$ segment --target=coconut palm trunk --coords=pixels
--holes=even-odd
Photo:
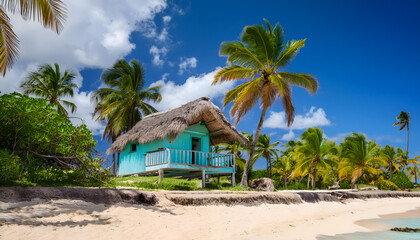
[[[267,109],[266,105],[265,107],[264,105],[261,115],[256,132],[254,136],[254,138],[250,145],[250,149],[249,154],[247,158],[245,166],[244,173],[241,180],[240,186],[247,187],[248,187],[248,173],[251,166],[252,160],[254,156],[255,149],[263,124]]]
[[[316,181],[316,177],[318,169],[317,170],[318,161],[317,159],[314,163],[314,168],[312,172],[313,172],[312,176],[311,187],[312,185],[312,190],[315,190]]]

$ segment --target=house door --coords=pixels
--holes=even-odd
[[[195,151],[201,151],[201,138],[199,138],[193,137],[192,140],[192,150]],[[197,152],[192,152],[192,164],[196,164],[196,163],[198,160],[199,153]]]

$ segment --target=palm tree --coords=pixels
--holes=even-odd
[[[62,99],[62,97],[69,96],[73,97],[74,93],[73,89],[79,87],[72,81],[77,75],[71,70],[65,70],[64,74],[61,73],[59,65],[55,62],[54,67],[48,64],[41,65],[36,72],[30,72],[25,81],[20,86],[23,90],[25,94],[33,94],[40,97],[47,99],[50,103],[57,107],[58,112],[68,116],[68,113],[65,107],[69,108],[73,114],[77,108],[75,104],[71,102]]]
[[[303,140],[303,144],[297,147],[294,156],[297,160],[294,173],[298,175],[302,173],[307,172],[311,175],[312,183],[312,189],[315,189],[317,173],[320,168],[325,170],[329,169],[336,164],[335,158],[338,152],[338,149],[334,141],[329,141],[323,137],[323,131],[319,128],[309,128],[302,134],[301,139]]]
[[[408,112],[401,111],[398,117],[395,118],[398,120],[397,122],[392,125],[395,126],[401,125],[399,131],[403,130],[405,127],[407,130],[407,139],[406,154],[408,155],[409,136],[409,122],[411,121],[410,117],[410,113]]]
[[[414,178],[416,185],[417,183],[417,179],[420,174],[420,170],[417,164],[413,164],[415,165],[410,166],[406,169],[408,176],[409,174],[410,180],[413,180]]]
[[[254,154],[256,144],[257,144],[267,109],[275,103],[276,99],[280,99],[287,116],[287,123],[289,127],[293,123],[294,109],[292,102],[291,91],[291,85],[296,85],[305,88],[312,94],[316,92],[319,84],[311,74],[283,72],[281,70],[287,67],[305,43],[306,39],[300,40],[293,40],[284,45],[285,36],[282,28],[278,22],[273,29],[268,21],[264,19],[267,29],[262,25],[245,26],[241,36],[241,41],[223,42],[220,47],[220,54],[228,57],[229,65],[217,71],[214,78],[212,85],[228,81],[244,79],[246,82],[228,91],[224,97],[224,107],[233,102],[230,112],[231,116],[235,118],[236,123],[259,102],[262,111],[254,137],[250,145],[250,151],[247,159],[244,173],[241,182],[240,186],[248,186],[248,173]]]
[[[407,153],[405,152],[400,148],[398,148],[397,151],[397,155],[396,159],[400,169],[403,171],[404,171],[406,167],[410,164],[419,164],[418,158],[419,160],[420,156],[418,156],[414,158],[410,159]]]
[[[344,141],[341,145],[341,160],[338,174],[339,173],[340,179],[351,175],[351,182],[352,188],[359,177],[363,176],[367,177],[367,174],[377,174],[381,171],[377,166],[385,166],[387,163],[385,159],[380,156],[379,152],[380,146],[372,141],[367,142],[366,138],[363,134],[353,133],[352,136],[345,137]]]
[[[280,174],[280,181],[283,181],[283,184],[285,188],[287,188],[287,184],[292,175],[293,169],[294,171],[295,161],[293,157],[293,153],[290,152],[289,154],[283,154],[282,156],[278,157],[274,160],[274,166],[273,171]]]
[[[131,60],[129,64],[124,58],[116,62],[113,67],[104,70],[101,77],[103,82],[109,87],[94,91],[91,99],[97,104],[92,117],[96,117],[96,121],[106,120],[107,122],[102,138],[112,142],[121,134],[129,130],[146,115],[157,112],[150,102],[156,103],[161,101],[162,97],[159,92],[160,86],[155,86],[144,90],[145,85],[145,81],[144,77],[145,71],[142,65],[136,60]],[[115,155],[113,155],[113,167],[115,164]]]
[[[0,8],[0,71],[5,75],[7,70],[11,68],[19,52],[19,41],[17,36],[14,32],[8,14],[4,11],[7,10],[11,13],[18,13],[26,20],[30,19],[31,20],[40,22],[45,27],[56,31],[57,35],[61,32],[66,16],[66,11],[65,4],[60,0],[33,0],[29,1],[10,0],[6,1],[1,1]]]
[[[274,148],[276,147],[281,143],[277,141],[278,142],[270,143],[271,140],[269,136],[265,134],[261,134],[259,137],[258,142],[256,146],[255,154],[257,155],[253,158],[258,159],[261,157],[265,158],[267,162],[267,169],[268,177],[272,179],[272,157],[278,157],[277,153],[278,149]]]
[[[392,179],[393,171],[399,171],[398,164],[397,166],[396,162],[398,158],[397,153],[395,150],[395,148],[388,145],[386,145],[381,151],[380,153],[383,159],[387,162],[386,164],[388,168],[389,173],[390,173],[389,177],[390,181]]]

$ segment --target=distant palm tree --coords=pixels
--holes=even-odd
[[[340,178],[351,176],[351,184],[353,188],[358,178],[367,174],[378,174],[381,170],[377,166],[386,166],[387,163],[385,159],[380,156],[379,152],[380,146],[376,144],[372,141],[367,142],[366,138],[363,134],[353,133],[352,136],[345,137],[344,141],[341,145],[341,159],[340,166],[338,171]]]
[[[77,108],[75,104],[71,102],[62,99],[62,97],[69,96],[73,97],[74,93],[73,89],[79,87],[72,81],[77,75],[71,70],[65,70],[64,74],[61,73],[59,65],[55,62],[54,67],[48,64],[41,65],[36,72],[30,72],[26,79],[21,85],[20,87],[24,90],[24,94],[32,94],[46,99],[52,104],[57,107],[58,112],[68,116],[68,113],[65,107],[70,108],[71,112],[75,112]]]
[[[261,134],[259,137],[258,142],[256,146],[255,154],[256,154],[254,158],[258,159],[261,157],[265,158],[267,163],[267,173],[269,178],[272,178],[272,160],[274,157],[278,157],[277,152],[280,151],[274,147],[276,147],[281,143],[277,141],[273,143],[269,142],[271,141],[271,137],[265,134]]]
[[[403,130],[405,127],[407,130],[407,139],[406,154],[408,155],[409,136],[409,124],[411,120],[410,117],[410,113],[408,112],[401,111],[398,117],[395,118],[399,121],[395,123],[394,122],[393,126],[397,126],[400,125],[400,127],[399,131]]]
[[[274,161],[274,163],[273,172],[281,174],[280,175],[280,181],[283,181],[283,184],[285,188],[287,188],[287,184],[289,180],[292,176],[292,174],[296,162],[293,157],[293,153],[291,151],[291,153],[280,156],[277,157]]]
[[[65,4],[60,0],[34,0],[28,1],[10,0],[6,1],[2,0],[0,4],[0,70],[4,76],[7,70],[11,68],[18,54],[19,44],[18,36],[14,32],[8,15],[5,11],[7,10],[11,13],[18,13],[26,20],[31,20],[40,22],[45,27],[54,30],[59,34],[63,28],[63,26],[66,16],[66,11]]]
[[[398,148],[397,151],[397,158],[396,156],[397,163],[402,172],[403,171],[404,171],[407,166],[411,164],[419,164],[418,158],[419,160],[420,158],[420,156],[418,156],[414,158],[410,159],[407,153],[402,150],[404,149]]]
[[[283,72],[281,70],[288,66],[293,59],[304,45],[306,39],[300,40],[293,40],[284,45],[285,36],[282,28],[278,22],[273,29],[269,22],[264,19],[267,29],[262,25],[246,26],[243,31],[241,37],[241,41],[223,42],[220,47],[220,54],[228,57],[228,62],[231,64],[217,71],[214,78],[213,85],[221,82],[243,79],[247,81],[230,90],[225,94],[224,101],[224,107],[233,102],[230,114],[236,119],[236,123],[259,102],[262,111],[258,125],[253,139],[250,145],[250,149],[241,183],[241,186],[248,186],[248,172],[254,156],[255,147],[258,141],[261,130],[267,109],[274,104],[277,99],[281,100],[284,109],[286,113],[288,126],[292,125],[294,114],[294,108],[292,103],[291,90],[291,85],[295,85],[305,88],[312,94],[316,92],[319,84],[311,74]]]
[[[414,178],[416,185],[417,183],[418,176],[420,176],[420,170],[418,165],[417,164],[413,164],[415,165],[409,166],[406,170],[407,174],[408,173],[410,180],[413,180]]]
[[[297,161],[295,168],[295,174],[299,175],[299,173],[304,174],[302,173],[307,172],[311,175],[312,183],[312,189],[315,189],[317,173],[320,168],[326,170],[337,164],[336,163],[335,159],[338,152],[338,149],[334,141],[329,141],[323,137],[323,131],[319,128],[309,128],[302,134],[301,138],[303,142],[302,145],[296,147],[294,156]]]
[[[400,171],[396,162],[398,158],[397,153],[395,150],[395,148],[388,145],[386,145],[381,151],[380,153],[383,159],[386,160],[387,163],[386,164],[388,168],[389,173],[390,173],[389,177],[390,181],[392,179],[393,171]]]
[[[106,120],[106,126],[102,138],[112,142],[123,133],[129,130],[139,121],[145,116],[158,111],[149,103],[153,102],[156,103],[161,101],[162,97],[159,90],[162,86],[156,86],[144,89],[146,83],[144,77],[145,71],[142,65],[136,60],[131,60],[129,64],[124,58],[116,62],[112,68],[105,69],[102,74],[101,79],[108,87],[94,91],[91,100],[97,104],[92,117],[96,117],[96,121]],[[115,155],[113,155],[113,169],[115,165]]]

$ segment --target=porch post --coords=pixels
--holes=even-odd
[[[159,174],[159,178],[158,183],[159,183],[163,180],[164,174],[164,169],[160,169],[158,170]]]
[[[206,176],[204,168],[202,171],[202,188],[205,188],[205,182]]]
[[[232,187],[235,187],[235,172],[233,172],[232,175],[231,179],[232,183]]]

